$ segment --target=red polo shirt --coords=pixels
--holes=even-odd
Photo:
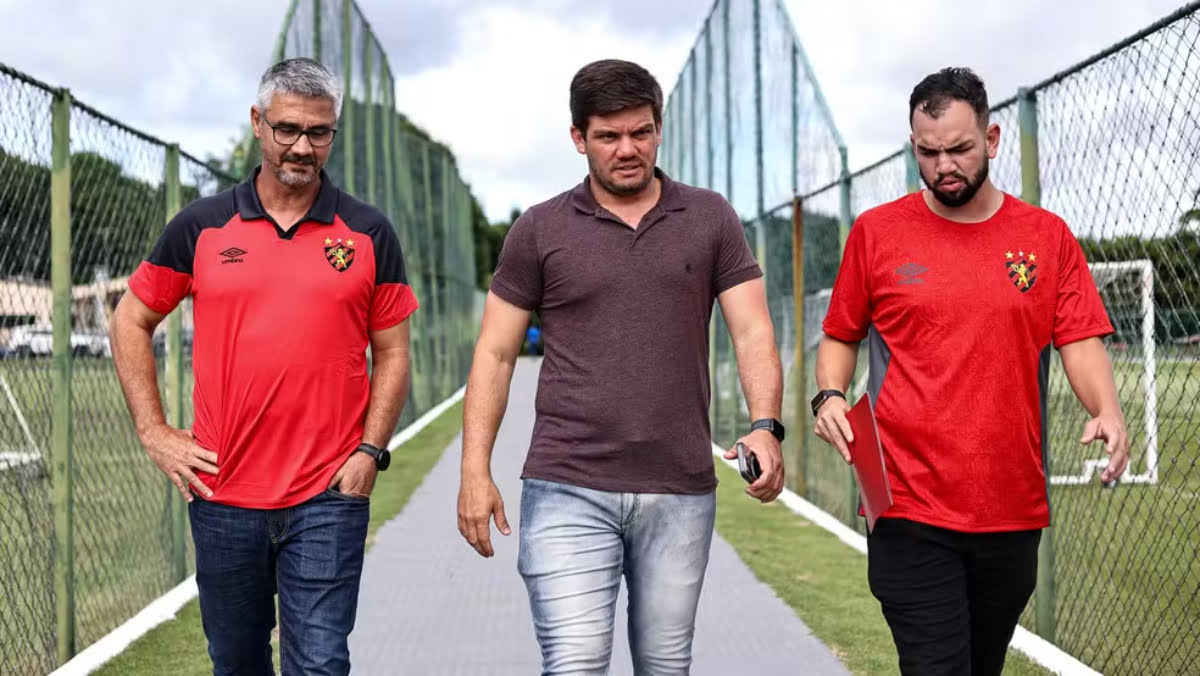
[[[870,389],[895,505],[884,514],[945,528],[975,532],[1042,528],[1049,524],[1046,415],[1051,350],[1081,339],[1107,335],[1113,330],[1082,251],[1063,219],[1008,194],[998,212],[982,223],[958,223],[935,215],[917,192],[862,213],[850,231],[824,326],[825,333],[844,342],[870,341]]]
[[[258,169],[246,181],[225,192],[191,202],[170,221],[151,252],[130,278],[130,291],[156,312],[168,314],[188,295],[193,297],[194,436],[199,445],[218,454],[218,475],[199,473],[199,477],[214,493],[211,501],[250,508],[279,508],[299,503],[323,491],[339,467],[360,443],[369,393],[366,353],[370,333],[396,325],[417,309],[418,303],[406,281],[403,256],[395,229],[382,212],[338,189],[323,170],[319,194],[306,216],[289,231],[283,231],[264,210],[253,185]]]

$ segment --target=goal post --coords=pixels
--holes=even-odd
[[[1133,354],[1132,362],[1141,364],[1139,383],[1142,413],[1144,448],[1131,449],[1134,456],[1144,449],[1145,471],[1140,474],[1127,470],[1118,483],[1131,484],[1156,484],[1158,480],[1158,435],[1154,281],[1153,263],[1147,259],[1138,260],[1091,262],[1089,268],[1107,310],[1114,320],[1119,337],[1134,336],[1126,345],[1126,352]],[[1057,485],[1075,485],[1092,483],[1108,463],[1107,459],[1084,460],[1079,474],[1050,476],[1050,483]]]

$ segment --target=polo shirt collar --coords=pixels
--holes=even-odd
[[[315,201],[301,222],[315,222],[330,224],[334,223],[338,199],[338,189],[324,168],[318,172],[321,185]],[[254,183],[262,168],[261,163],[250,173],[249,177],[237,185],[234,190],[236,206],[242,220],[266,219],[269,217],[261,203]]]
[[[678,211],[686,208],[686,201],[683,197],[681,187],[667,175],[661,168],[656,166],[653,175],[661,180],[661,193],[657,207],[665,211]],[[585,177],[571,192],[571,198],[574,205],[579,211],[597,216],[601,214],[604,210],[596,200],[590,184],[589,177]]]

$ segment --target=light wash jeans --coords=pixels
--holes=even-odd
[[[605,675],[608,670],[612,651],[615,608],[622,574],[626,577],[629,605],[628,634],[636,676],[673,676],[689,674],[696,612],[709,555],[715,516],[715,492],[701,495],[644,494],[606,492],[528,478],[523,483],[520,512],[519,570],[528,590],[535,629],[543,657],[543,676],[580,675]]]

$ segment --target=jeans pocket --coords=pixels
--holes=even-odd
[[[331,497],[344,501],[360,503],[368,503],[371,497],[367,496],[362,496],[345,493],[334,487],[326,488],[325,494]]]

